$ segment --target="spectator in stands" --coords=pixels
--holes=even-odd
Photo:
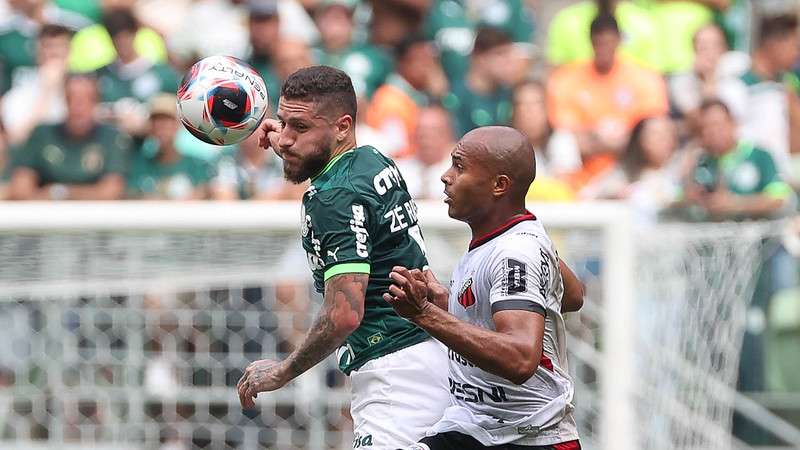
[[[491,27],[505,32],[520,47],[527,47],[530,54],[534,24],[528,3],[523,0],[496,0],[466,1],[434,0],[423,25],[423,33],[425,37],[435,42],[441,54],[441,64],[450,81],[461,79],[469,68],[469,58],[475,38],[475,27]]]
[[[314,64],[311,49],[304,41],[295,39],[283,39],[277,49],[274,56],[274,68],[280,84],[296,71],[302,68],[310,66]]]
[[[357,96],[371,97],[376,89],[382,84],[392,69],[392,61],[386,52],[370,44],[358,44],[353,40],[354,22],[353,15],[357,0],[323,0],[315,12],[315,20],[320,33],[321,41],[315,50],[317,63],[338,68],[348,73],[352,80]]]
[[[381,150],[397,158],[412,156],[416,148],[413,141],[416,132],[420,107],[428,105],[431,100],[441,98],[447,91],[447,80],[437,60],[435,50],[431,42],[416,35],[407,38],[398,47],[396,53],[396,71],[387,78],[386,83],[377,90],[367,111],[366,122],[369,126],[377,130],[385,136],[386,141]]]
[[[629,134],[634,125],[644,117],[664,115],[669,111],[665,84],[660,75],[617,56],[617,49],[621,41],[620,32],[616,21],[611,15],[600,15],[592,22],[590,32],[595,55],[592,61],[574,63],[562,66],[551,75],[548,86],[548,106],[552,124],[557,129],[566,129],[576,134],[583,162],[581,169],[569,175],[567,180],[577,192],[596,178],[608,172],[614,165],[617,156],[623,151],[629,140]]]
[[[586,188],[580,194],[583,198],[627,200],[633,207],[640,222],[651,224],[656,222],[661,211],[671,206],[678,198],[680,190],[680,173],[679,156],[677,152],[679,143],[677,129],[674,122],[667,116],[645,118],[638,122],[631,133],[631,137],[625,152],[621,155],[619,165],[606,177],[594,185]]]
[[[209,193],[208,185],[214,174],[211,165],[205,161],[195,157],[181,154],[175,146],[176,136],[180,125],[178,121],[174,95],[168,94],[159,94],[151,99],[149,109],[149,120],[150,132],[141,149],[134,157],[131,163],[127,181],[129,198],[138,198],[173,200],[197,200],[207,198]]]
[[[797,94],[800,89],[800,80],[790,72],[800,56],[798,20],[794,14],[762,18],[758,34],[757,46],[752,55],[751,69],[742,76],[738,85],[738,92],[733,98],[732,110],[737,113],[742,112],[741,129],[742,136],[764,149],[770,152],[784,180],[793,184],[797,183],[797,178],[792,169],[791,150],[800,150],[800,101]]]
[[[282,161],[271,151],[264,151],[258,144],[258,136],[255,134],[239,144],[238,153],[221,158],[217,168],[217,175],[212,184],[212,192],[214,200],[264,200],[297,199],[301,198],[306,186],[293,184],[285,182],[283,176]]]
[[[417,128],[415,136],[415,142],[417,150],[413,157],[398,161],[398,166],[406,182],[409,192],[414,198],[426,200],[433,199],[440,200],[444,198],[443,187],[440,178],[450,165],[450,153],[454,147],[456,142],[449,113],[446,109],[439,105],[431,105],[420,110],[419,117],[419,122],[424,125]]]
[[[620,24],[620,27],[626,38],[621,50],[623,55],[650,67],[658,67],[659,58],[656,26],[647,10],[632,1],[622,0],[585,0],[566,7],[557,13],[549,25],[548,32],[547,58],[549,63],[556,66],[591,59],[593,47],[591,38],[589,34],[590,24],[597,16],[613,15]]]
[[[48,24],[43,26],[39,33],[37,43],[37,67],[17,77],[13,87],[2,99],[0,117],[6,130],[8,140],[11,145],[17,145],[25,141],[36,126],[42,123],[50,124],[63,122],[66,113],[65,109],[63,89],[66,73],[72,32],[66,27]]]
[[[396,47],[409,36],[413,35],[421,31],[420,27],[434,0],[368,0],[372,10],[372,16],[369,26],[370,39],[373,44],[387,49],[391,49]]]
[[[463,77],[469,67],[469,57],[475,37],[474,24],[467,12],[465,2],[456,2],[445,0],[435,0],[427,14],[423,27],[423,35],[435,44],[440,53],[440,62],[449,80],[453,80]]]
[[[47,0],[14,0],[9,2],[13,12],[10,17],[4,17],[0,26],[0,96],[14,85],[14,79],[18,70],[31,70],[36,64],[36,38],[39,31],[45,24],[61,25],[73,31],[88,25],[88,21],[79,15],[60,9]]]
[[[36,128],[26,143],[14,153],[10,197],[19,200],[47,199],[56,200],[112,200],[121,198],[124,192],[124,174],[127,168],[130,139],[111,126],[98,124],[94,116],[99,97],[97,80],[89,75],[72,75],[67,77],[64,88],[67,112],[65,123],[56,125],[42,125]]]
[[[6,140],[5,134],[2,128],[2,121],[0,121],[0,201],[8,199],[8,185],[10,178],[10,165],[8,162],[8,146]]]
[[[160,92],[176,92],[179,82],[179,75],[169,66],[162,63],[156,63],[138,54],[133,41],[140,26],[130,9],[114,9],[103,14],[103,23],[112,39],[118,58],[112,63],[97,70],[103,102],[108,106],[108,118],[114,121],[119,128],[133,135],[143,135],[148,128],[147,102],[149,98]]]
[[[70,70],[78,72],[88,72],[97,70],[114,62],[118,57],[112,37],[102,21],[106,13],[120,9],[142,11],[136,6],[144,6],[135,0],[103,0],[96,10],[89,13],[94,17],[97,23],[83,28],[76,33],[72,41],[70,59]],[[162,31],[150,28],[148,22],[136,15],[139,23],[133,39],[133,45],[138,55],[156,63],[167,63],[167,50]],[[176,17],[184,17],[181,11],[159,5],[158,14],[167,15],[174,21]],[[82,1],[77,5],[67,0],[56,0],[67,8],[82,5],[91,5],[93,1]],[[175,0],[174,5],[180,2]]]
[[[280,19],[277,0],[249,0],[247,4],[248,16],[248,32],[250,48],[249,55],[246,60],[259,72],[266,84],[272,109],[276,112],[280,93],[280,83],[274,66],[276,54],[280,46]]]
[[[684,190],[685,198],[682,204],[689,207],[689,213],[693,218],[723,220],[735,220],[771,217],[780,214],[789,205],[793,195],[790,186],[782,180],[770,153],[747,141],[738,139],[736,122],[729,109],[722,101],[710,100],[701,105],[701,116],[703,152],[699,158]]]
[[[493,28],[485,27],[478,30],[470,59],[470,68],[464,78],[453,82],[451,92],[445,100],[445,104],[453,112],[459,137],[475,128],[488,125],[504,125],[509,123],[511,116],[511,86],[520,80],[520,75],[524,76],[524,69],[521,74],[518,67],[514,67],[515,51],[511,38],[504,32]]]
[[[512,126],[525,134],[536,152],[536,165],[537,179],[548,176],[558,177],[578,169],[581,164],[580,154],[574,134],[564,129],[556,130],[551,126],[547,113],[545,85],[539,81],[527,81],[514,87],[512,99]]]
[[[735,89],[735,78],[748,69],[749,59],[745,53],[728,51],[724,33],[720,27],[714,24],[709,24],[699,29],[693,39],[694,57],[693,70],[671,76],[669,82],[670,99],[676,111],[685,118],[691,131],[697,131],[698,125],[699,106],[705,99],[718,98],[727,99],[736,94]]]

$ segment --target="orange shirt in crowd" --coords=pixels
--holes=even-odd
[[[380,150],[396,158],[403,158],[411,156],[415,153],[414,140],[420,107],[426,104],[427,100],[423,94],[415,90],[406,82],[396,75],[392,75],[383,86],[377,89],[367,110],[366,121],[367,125],[380,131],[386,141]]]
[[[618,58],[610,72],[602,75],[596,71],[592,61],[577,62],[561,66],[550,75],[547,88],[548,106],[551,123],[557,129],[564,129],[574,132],[594,131],[605,134],[628,133],[641,118],[668,114],[668,102],[666,86],[661,75],[622,58]],[[613,167],[614,158],[609,155],[597,155],[584,161],[583,168],[569,177],[577,190],[597,175]]]

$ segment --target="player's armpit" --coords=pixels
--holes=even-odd
[[[574,312],[579,310],[583,307],[585,292],[585,286],[577,277],[571,269],[559,258],[559,265],[564,287],[561,310],[563,312]]]
[[[324,302],[313,325],[300,345],[286,360],[287,367],[291,378],[298,376],[317,364],[344,343],[345,339],[359,327],[364,314],[364,304],[369,274],[359,273],[342,273],[329,278],[325,283]]]

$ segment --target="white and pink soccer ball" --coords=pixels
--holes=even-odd
[[[193,65],[183,79],[177,92],[177,107],[181,122],[192,135],[205,142],[216,145],[230,145],[240,142],[252,134],[258,127],[265,116],[269,106],[267,88],[263,79],[249,64],[230,56],[212,56],[203,59]]]

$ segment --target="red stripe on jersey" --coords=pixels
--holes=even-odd
[[[552,362],[543,352],[542,355],[540,362],[540,365],[549,370],[552,372],[554,370]]]
[[[553,450],[581,450],[581,448],[580,444],[578,440],[573,440],[575,441],[571,441],[563,443],[556,444],[552,446]]]
[[[514,218],[483,236],[479,238],[474,239],[470,242],[469,249],[470,251],[503,233],[518,223],[528,220],[536,220],[536,216],[527,210],[523,215]]]

